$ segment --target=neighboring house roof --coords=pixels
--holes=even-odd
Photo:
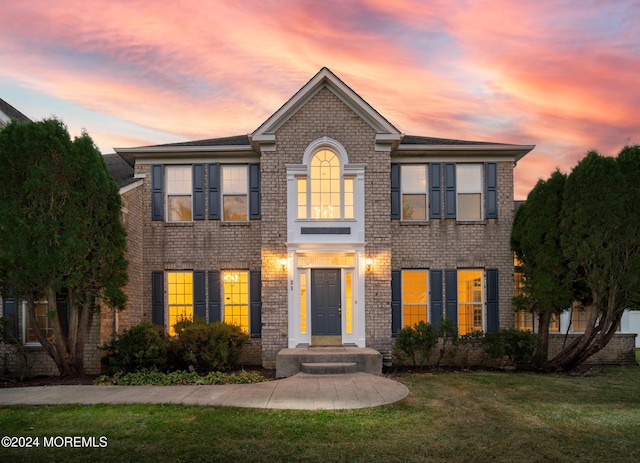
[[[115,181],[117,185],[120,189],[140,180],[140,179],[134,177],[134,169],[123,159],[119,155],[114,153],[114,154],[103,155],[103,159],[105,162],[108,172]]]
[[[147,148],[173,147],[192,146],[242,146],[250,146],[250,141],[248,135],[239,135],[237,136],[232,136],[220,138],[215,138],[183,142],[148,146]]]
[[[22,122],[31,120],[29,118],[5,101],[0,98],[0,126],[7,124],[10,120],[14,119]]]

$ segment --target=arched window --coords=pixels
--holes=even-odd
[[[347,219],[354,219],[354,178],[350,176],[343,176],[340,158],[336,152],[326,147],[322,147],[311,156],[308,167],[308,177],[297,177],[298,219],[326,220]]]

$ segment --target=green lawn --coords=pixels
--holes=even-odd
[[[353,411],[276,411],[190,406],[96,406],[0,407],[0,435],[40,437],[40,447],[28,449],[0,449],[0,461],[78,462],[82,461],[143,462],[189,462],[212,461],[253,462],[293,461],[316,462],[408,462],[412,461],[509,462],[619,462],[640,461],[640,367],[606,369],[586,376],[542,375],[527,373],[467,372],[408,374],[396,378],[410,388],[410,396],[399,404]],[[98,446],[100,436],[107,436],[107,448],[42,448],[44,436],[95,436]]]

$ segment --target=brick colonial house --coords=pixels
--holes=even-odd
[[[170,334],[177,320],[196,317],[239,324],[251,337],[244,362],[278,370],[278,377],[293,373],[277,363],[287,354],[308,352],[315,346],[342,346],[353,352],[372,352],[391,361],[394,335],[402,327],[423,320],[437,325],[444,316],[455,321],[461,334],[474,330],[490,331],[517,326],[528,329],[524,321],[516,318],[511,301],[514,294],[514,260],[509,241],[514,215],[513,168],[535,146],[443,139],[403,134],[327,68],[322,69],[276,112],[251,134],[170,144],[117,149],[105,158],[109,171],[118,184],[123,201],[122,220],[128,232],[129,283],[125,289],[129,299],[127,310],[116,314],[105,309],[95,324],[85,355],[88,372],[99,372],[99,346],[117,333],[146,319],[164,327]],[[39,372],[46,372],[46,359],[38,359]],[[18,309],[19,327],[25,324]]]
[[[248,135],[164,145],[116,149],[116,153],[133,168],[136,181],[124,195],[124,220],[130,235],[130,307],[116,317],[118,331],[146,318],[170,330],[178,318],[194,316],[237,323],[252,336],[247,358],[268,368],[274,368],[280,350],[302,346],[341,345],[370,348],[390,357],[394,333],[403,326],[422,320],[437,324],[443,316],[454,319],[462,333],[475,329],[491,330],[514,326],[513,297],[513,257],[508,243],[513,219],[513,169],[516,162],[532,150],[533,146],[454,140],[404,135],[334,74],[324,67],[270,118]]]

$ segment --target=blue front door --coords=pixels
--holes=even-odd
[[[311,269],[311,276],[312,289],[311,300],[312,336],[341,336],[341,300],[340,269]]]

